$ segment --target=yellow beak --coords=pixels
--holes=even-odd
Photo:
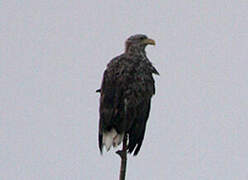
[[[146,39],[142,42],[145,44],[155,45],[155,41],[152,39]]]

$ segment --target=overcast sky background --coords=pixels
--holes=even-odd
[[[77,180],[118,179],[120,160],[113,150],[100,156],[97,144],[99,94],[94,93],[100,86],[103,72],[109,60],[123,52],[125,39],[129,36],[138,33],[144,33],[157,41],[156,47],[147,47],[147,55],[161,74],[159,78],[155,76],[157,92],[153,99],[151,112],[144,142],[138,157],[128,157],[128,165],[127,180],[161,180],[211,180],[248,180],[248,174],[248,121],[248,76],[247,72],[248,62],[248,2],[244,0],[176,1],[172,0],[162,1],[125,1],[107,0],[103,1],[89,0],[46,0],[26,1],[2,0],[0,8],[0,164],[0,180],[55,180],[70,179]]]

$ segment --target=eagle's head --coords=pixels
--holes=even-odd
[[[147,37],[146,35],[142,34],[138,34],[136,35],[130,36],[126,41],[125,48],[125,52],[129,52],[134,50],[137,51],[137,50],[140,51],[145,51],[145,47],[148,45],[155,45],[155,41],[154,40]]]

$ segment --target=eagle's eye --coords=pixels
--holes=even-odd
[[[143,40],[147,38],[145,36],[141,36],[140,39],[141,40]]]

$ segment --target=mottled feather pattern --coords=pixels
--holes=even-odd
[[[100,91],[97,91],[101,93],[100,102],[100,112],[99,135],[99,146],[101,151],[104,144],[103,140],[103,136],[107,134],[114,129],[119,134],[127,133],[129,140],[128,149],[131,154],[135,148],[134,156],[138,153],[142,144],[146,127],[146,123],[149,115],[151,98],[155,93],[155,88],[153,74],[158,74],[158,72],[146,56],[145,50],[142,43],[134,37],[134,40],[130,40],[128,41],[125,53],[112,59],[108,64],[103,76],[103,79]]]

